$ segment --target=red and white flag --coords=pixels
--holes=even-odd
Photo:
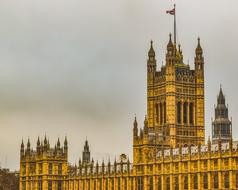
[[[173,10],[167,10],[166,13],[171,15],[175,15],[175,8],[171,9]]]

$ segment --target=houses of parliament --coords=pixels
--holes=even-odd
[[[86,140],[82,157],[77,165],[72,165],[68,163],[68,142],[66,137],[62,144],[59,139],[55,146],[50,146],[49,140],[45,137],[43,141],[38,138],[35,150],[29,140],[25,145],[22,141],[20,152],[20,190],[175,190],[232,189],[238,189],[238,142],[232,139],[232,123],[228,115],[228,108],[225,101],[225,97],[221,87],[218,93],[214,119],[211,124],[212,130],[211,138],[205,143],[204,106],[204,72],[205,64],[202,49],[199,38],[195,50],[194,69],[191,69],[189,65],[184,64],[182,49],[173,42],[170,34],[165,59],[165,64],[158,70],[157,68],[156,57],[152,41],[148,52],[147,69],[147,114],[142,125],[137,124],[136,117],[131,128],[133,135],[133,160],[129,160],[129,157],[123,154],[118,159],[99,163],[91,158],[91,154],[88,141]]]

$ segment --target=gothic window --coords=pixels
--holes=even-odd
[[[194,113],[193,108],[193,103],[190,103],[189,106],[189,120],[190,124],[193,124],[194,120],[193,122],[193,111]]]
[[[160,124],[162,124],[163,120],[163,115],[162,114],[163,112],[162,103],[160,103],[160,110],[159,108],[160,116]]]
[[[131,185],[131,190],[134,190],[133,178],[132,177],[130,181]]]
[[[204,189],[207,189],[208,187],[208,176],[206,172],[203,177],[204,187]]]
[[[118,190],[121,190],[121,183],[119,182],[121,182],[119,177],[118,179]]]
[[[58,181],[57,188],[57,190],[62,190],[62,181]]]
[[[137,180],[137,189],[139,190],[143,190],[143,177],[138,177]]]
[[[153,190],[153,177],[149,177],[148,180],[149,184],[148,182],[148,190]]]
[[[42,181],[41,178],[38,182],[38,190],[42,190]]]
[[[187,103],[185,102],[183,106],[183,123],[186,124],[187,122]]]
[[[52,182],[51,179],[48,183],[48,190],[52,190]]]
[[[111,182],[111,189],[114,190],[114,179],[112,177]]]
[[[224,186],[225,188],[229,188],[229,173],[227,172],[225,172],[224,179]]]
[[[166,123],[166,102],[164,102],[164,123]]]
[[[178,102],[177,105],[177,121],[180,125],[181,121],[181,102]]]
[[[58,166],[58,174],[61,175],[62,173],[62,163],[59,163]]]
[[[94,190],[96,190],[96,180],[94,180]]]
[[[38,172],[39,170],[39,174],[42,174],[42,163],[39,163],[38,168],[39,166]]]
[[[179,190],[179,181],[178,176],[175,176],[175,185],[174,183],[175,187],[175,190]]]
[[[236,171],[236,188],[238,188],[238,171]]]
[[[156,116],[156,123],[159,123],[159,106],[156,102],[155,106]]]
[[[168,177],[170,176],[166,177],[166,190],[170,190],[170,177]]]
[[[108,190],[108,179],[104,179],[106,180],[106,190]]]
[[[26,188],[26,182],[24,180],[22,183],[22,190],[25,190]]]
[[[217,190],[218,186],[218,173],[216,171],[214,174],[214,188],[216,188]]]
[[[184,176],[184,188],[185,190],[188,189],[188,176]]]
[[[194,176],[194,189],[198,189],[198,177],[196,173]]]
[[[49,162],[48,169],[48,174],[52,174],[52,167],[53,167],[51,162],[50,164]]]
[[[90,190],[90,180],[88,180],[87,183],[87,189]]]
[[[128,179],[124,178],[124,190],[127,190],[127,180]]]
[[[100,190],[102,190],[102,179],[100,179],[99,182]],[[118,190],[119,190],[119,189],[118,188]]]
[[[158,190],[159,190],[163,189],[161,187],[161,178],[162,177],[158,176]]]

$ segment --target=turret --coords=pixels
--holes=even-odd
[[[173,65],[176,57],[176,48],[173,43],[172,40],[171,35],[172,37],[171,32],[169,36],[169,41],[167,45],[166,61],[166,65]]]
[[[146,115],[145,114],[144,125],[144,134],[147,135],[148,133],[148,120]]]
[[[197,71],[201,70],[200,71],[203,71],[204,69],[204,62],[203,51],[201,47],[200,40],[200,38],[198,38],[198,42],[195,52],[195,70]],[[202,77],[204,73],[203,72],[201,73],[202,75]]]
[[[23,157],[24,155],[24,144],[23,139],[21,145],[20,156]]]
[[[137,117],[135,117],[133,125],[133,136],[135,140],[138,136],[138,124],[136,118]]]
[[[39,155],[41,151],[41,146],[39,137],[38,136],[37,143],[37,154]]]
[[[48,145],[47,139],[45,134],[44,143],[44,151],[47,151]]]
[[[148,54],[147,66],[147,70],[148,74],[151,73],[155,73],[156,69],[156,65],[155,52],[153,48],[153,41],[151,41],[150,48]]]
[[[68,154],[68,144],[67,137],[65,135],[64,146],[64,152],[67,157]]]
[[[58,137],[57,144],[57,150],[60,150],[60,141]]]
[[[28,154],[30,154],[30,141],[28,137],[27,147],[26,152]]]

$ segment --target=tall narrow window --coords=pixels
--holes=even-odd
[[[208,189],[208,177],[207,173],[204,173],[203,179],[204,183],[204,189]]]
[[[160,124],[164,123],[163,122],[163,117],[162,113],[163,115],[162,103],[158,104],[160,105],[160,110],[159,108],[160,116]]]
[[[164,102],[164,123],[166,123],[166,102]]]
[[[170,176],[166,177],[166,190],[170,190],[170,177],[168,177]]]
[[[143,190],[143,177],[138,177],[137,180],[137,189],[139,190]]]
[[[188,176],[186,176],[188,175],[184,176],[184,188],[185,190],[188,189]]]
[[[49,181],[48,184],[48,190],[52,190],[52,181]]]
[[[236,188],[238,188],[238,171],[236,171]]]
[[[174,187],[175,185],[175,190],[179,190],[179,181],[178,176],[175,176],[175,182]]]
[[[149,188],[147,189],[152,190],[153,190],[153,177],[149,177],[148,182],[150,183],[148,184]]]
[[[156,123],[159,123],[159,106],[157,102],[155,105],[156,119]]]
[[[185,102],[183,106],[183,123],[186,124],[187,124],[187,103]]]
[[[229,173],[227,171],[224,176],[224,186],[225,188],[229,188]]]
[[[218,182],[219,184],[218,179],[218,173],[216,171],[214,174],[214,188],[216,188],[217,190],[218,186]]]
[[[189,106],[189,120],[190,124],[193,124],[194,120],[193,122],[193,113],[194,115],[193,111],[194,113],[193,108],[193,103],[190,103]]]
[[[158,176],[158,190],[159,190],[163,189],[161,187],[161,178],[162,177]]]
[[[52,167],[53,167],[51,162],[50,164],[49,162],[48,169],[48,174],[52,174]]]
[[[177,105],[177,121],[179,125],[181,122],[181,102],[178,102]]]
[[[198,177],[196,173],[194,176],[194,189],[198,189]]]

